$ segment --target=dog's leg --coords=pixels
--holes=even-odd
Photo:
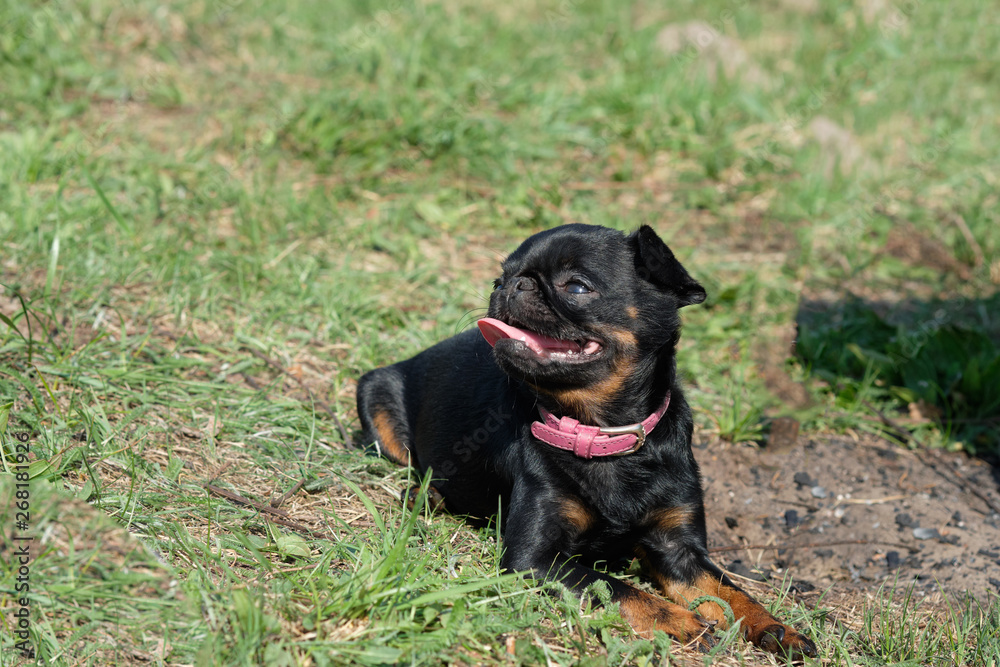
[[[429,508],[433,512],[445,509],[445,500],[443,496],[432,484],[427,487],[427,497]],[[412,510],[416,504],[421,487],[419,484],[415,484],[401,492],[401,498],[408,509]]]
[[[713,624],[695,613],[657,596],[638,589],[613,577],[584,566],[569,557],[572,550],[566,548],[581,528],[581,516],[577,510],[556,498],[536,493],[527,494],[522,485],[516,485],[505,519],[503,568],[513,571],[527,571],[537,579],[560,581],[577,595],[582,597],[589,586],[599,581],[605,582],[610,589],[612,602],[618,604],[622,616],[638,634],[650,639],[657,629],[683,643],[692,643],[704,650],[716,644],[711,632]]]
[[[788,655],[795,659],[817,656],[815,644],[808,638],[791,627],[782,623],[773,616],[758,602],[732,582],[709,558],[703,549],[681,546],[683,541],[661,541],[657,547],[655,541],[640,551],[643,561],[654,581],[664,595],[686,607],[700,597],[709,596],[719,598],[730,606],[735,618],[740,620],[745,638],[756,646],[771,652]],[[729,627],[722,606],[713,601],[704,601],[696,607],[700,615],[718,623],[720,628]]]
[[[410,447],[410,430],[404,408],[404,376],[394,366],[380,368],[367,373],[359,380],[357,390],[357,408],[363,431],[362,441],[366,446],[374,442],[379,454],[401,465],[416,465]]]

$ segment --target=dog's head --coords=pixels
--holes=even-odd
[[[679,307],[704,302],[706,291],[685,270],[657,234],[648,225],[627,236],[613,229],[572,223],[531,236],[505,260],[490,300],[488,315],[479,325],[485,337],[494,347],[496,361],[505,373],[526,383],[551,410],[593,424],[615,418],[620,406],[649,400],[659,390],[661,399],[673,378],[673,351],[680,334]]]

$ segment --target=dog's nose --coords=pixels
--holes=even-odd
[[[515,287],[517,291],[532,291],[537,289],[537,285],[534,279],[527,277],[519,277],[516,282]]]

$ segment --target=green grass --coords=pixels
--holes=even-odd
[[[970,451],[996,455],[1000,430],[1000,351],[990,335],[991,316],[1000,300],[995,296],[972,303],[950,302],[919,304],[903,323],[892,326],[868,305],[856,300],[845,301],[836,313],[810,314],[801,319],[797,353],[813,372],[836,387],[839,401],[852,402],[862,395],[877,396],[907,405],[927,405],[926,412],[939,413],[936,421],[945,427],[944,433],[954,445]],[[950,324],[960,309],[966,310],[977,326]]]
[[[298,664],[467,662],[649,664],[685,653],[665,643],[634,640],[613,610],[580,610],[576,602],[500,575],[495,532],[470,530],[452,518],[405,514],[393,497],[407,474],[346,446],[354,428],[353,385],[363,371],[401,358],[468,326],[483,307],[500,257],[530,233],[562,222],[581,221],[629,229],[652,223],[710,292],[706,306],[686,312],[681,362],[700,427],[737,441],[759,437],[766,419],[788,411],[767,380],[767,366],[808,382],[812,404],[794,413],[811,430],[868,427],[874,408],[894,414],[916,398],[939,404],[944,418],[918,426],[926,440],[996,454],[996,285],[1000,280],[998,73],[1000,33],[985,6],[908,2],[868,24],[859,5],[836,1],[804,16],[779,4],[566,2],[294,3],[286,7],[257,0],[209,2],[0,3],[0,406],[9,405],[3,452],[11,454],[12,432],[32,433],[33,532],[54,531],[32,566],[33,644],[55,663]],[[809,629],[832,664],[996,664],[997,602],[960,603],[918,631],[871,607],[836,630],[825,610],[771,595],[783,616]],[[696,58],[659,52],[655,35],[664,24],[697,19],[740,41],[770,82],[756,86],[717,76]],[[842,174],[809,133],[817,115],[850,129],[865,159]],[[304,480],[304,488],[281,505],[292,528],[206,490],[211,485],[265,504]],[[814,304],[797,363],[779,343],[807,302]],[[728,665],[769,660],[733,640],[709,660]],[[2,625],[1,663],[10,665],[12,639]],[[14,572],[7,565],[0,576],[6,606]]]

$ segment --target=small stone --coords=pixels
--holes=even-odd
[[[901,560],[898,551],[890,551],[886,553],[886,562],[887,568],[891,570],[899,568],[901,564]]]
[[[940,561],[932,566],[932,569],[937,570],[953,570],[960,565],[960,561],[956,558],[948,559]],[[952,578],[949,575],[948,579]]]
[[[893,450],[889,449],[882,449],[877,451],[877,454],[881,457],[891,461],[897,460],[899,456],[898,453]]]
[[[801,523],[801,519],[799,516],[797,511],[793,509],[790,509],[785,512],[784,517],[787,528],[793,528]]]
[[[949,544],[954,545],[958,545],[960,540],[959,536],[954,534],[950,534],[948,535],[944,535],[939,538],[940,542]]]
[[[725,517],[725,522],[728,528],[735,529],[738,525],[738,520],[733,517]]]
[[[961,514],[959,511],[955,511],[952,515],[951,520],[957,523],[961,523],[963,519]]]
[[[800,487],[813,487],[817,485],[817,483],[808,473],[800,472],[793,475],[793,481]]]
[[[939,531],[935,528],[914,528],[913,535],[916,539],[923,540],[931,539],[940,537]]]
[[[814,551],[815,555],[820,558],[829,558],[834,555],[834,551],[831,549],[818,549]]]
[[[785,452],[791,450],[794,446],[798,437],[800,425],[798,421],[789,417],[779,417],[772,421],[770,432],[768,436],[767,446],[768,450],[779,452]]]
[[[817,485],[811,488],[811,493],[814,497],[822,499],[827,497],[828,493],[826,488]]]
[[[734,574],[741,577],[756,581],[767,581],[767,577],[758,571],[752,570],[740,560],[735,560],[725,567],[725,569]]]
[[[796,581],[791,584],[789,588],[790,592],[801,593],[807,593],[816,590],[816,586],[806,581]]]
[[[996,560],[1000,559],[1000,552],[993,550],[989,550],[985,548],[982,548],[977,551],[977,555],[980,555],[991,559]]]
[[[915,520],[907,513],[900,513],[895,518],[895,523],[901,527],[908,528],[914,528],[919,526],[919,522]]]

